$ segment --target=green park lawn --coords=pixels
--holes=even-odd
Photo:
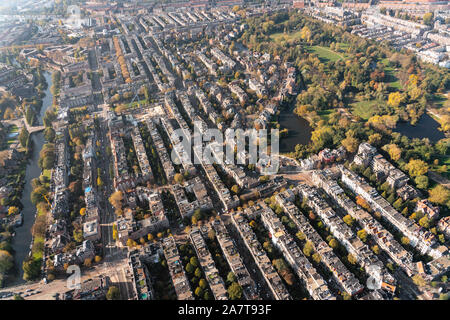
[[[387,58],[384,59],[380,61],[384,66],[385,76],[387,80],[386,83],[388,83],[391,88],[394,89],[401,89],[402,87],[401,83],[397,76],[396,75],[396,69],[390,66],[389,67],[389,62]]]
[[[352,114],[361,118],[365,120],[367,120],[372,116],[374,115],[375,106],[378,102],[375,100],[370,100],[368,101],[363,101],[355,102],[350,104]]]
[[[334,51],[327,47],[319,46],[308,46],[306,47],[309,52],[317,54],[319,58],[324,61],[329,61],[334,62],[339,60],[348,58],[348,55]],[[275,42],[280,43],[283,41],[290,41],[300,37],[301,30],[296,32],[286,33],[288,34],[282,33],[275,33],[269,36]],[[348,44],[343,43],[339,43],[340,48],[344,49],[348,47]]]
[[[300,38],[300,31],[295,31],[297,32],[287,33],[289,34],[281,33],[275,33],[270,35],[271,40],[275,42],[279,43],[282,41],[289,41],[298,38]]]
[[[308,51],[317,54],[317,55],[322,61],[326,61],[335,62],[339,60],[348,58],[349,57],[345,54],[340,53],[333,51],[330,49],[326,47],[320,46],[312,46],[308,48]]]
[[[324,120],[328,121],[329,118],[331,114],[335,112],[335,110],[333,109],[328,109],[324,110],[321,110],[317,112],[317,115],[321,117]]]

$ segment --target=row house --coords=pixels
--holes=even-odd
[[[381,274],[380,275],[385,287],[391,292],[395,292],[395,279],[388,273],[383,264],[378,258],[354,233],[336,214],[319,193],[317,188],[302,184],[297,186],[297,193],[306,199],[307,203],[322,220],[332,233],[347,250],[351,254],[355,257],[358,263],[370,274],[374,266],[379,268]]]
[[[216,76],[217,74],[216,69],[217,71],[217,64],[205,56],[205,54],[197,50],[196,55],[201,62],[207,67],[211,75]]]
[[[189,285],[189,282],[183,267],[181,258],[178,251],[175,240],[172,236],[165,238],[162,242],[163,250],[164,254],[175,291],[177,295],[177,300],[195,300],[192,291]]]
[[[386,179],[386,181],[392,188],[396,189],[402,187],[406,185],[409,179],[405,174],[395,167],[385,159],[382,155],[377,152],[376,148],[375,148],[366,142],[364,142],[359,145],[358,152],[354,159],[355,164],[360,165],[365,167],[370,166],[375,173],[381,178]]]
[[[151,279],[150,273],[146,265],[141,260],[140,251],[136,249],[132,250],[133,251],[128,251],[127,255],[128,259],[128,265],[131,271],[132,279],[132,283],[134,295],[134,300],[154,300],[154,292]]]
[[[251,277],[236,246],[233,241],[228,232],[224,224],[220,219],[217,219],[212,222],[212,226],[216,234],[216,237],[219,244],[231,270],[236,277],[237,281],[243,290],[243,295],[246,299],[251,300],[258,300],[260,299],[258,294],[256,285],[254,281]]]
[[[312,179],[316,186],[323,188],[326,193],[351,216],[360,223],[363,228],[370,234],[377,243],[381,249],[385,251],[393,261],[403,268],[408,274],[412,274],[412,262],[413,256],[395,240],[392,234],[388,231],[366,211],[364,210],[355,203],[346,195],[344,191],[333,178],[331,172],[327,170],[313,172]]]
[[[389,202],[379,195],[377,191],[372,187],[360,176],[342,166],[340,167],[341,175],[341,181],[352,191],[366,200],[371,207],[376,211],[396,229],[404,234],[410,240],[410,244],[423,254],[432,253],[432,247],[436,242],[435,236],[430,232],[416,224],[413,220],[407,218],[402,215],[389,204]]]
[[[211,254],[208,249],[205,240],[204,240],[198,227],[193,227],[189,235],[192,244],[199,260],[200,265],[204,271],[207,281],[215,299],[216,300],[228,300],[226,287],[224,281],[220,276]]]
[[[198,200],[195,200],[191,202],[189,202],[184,189],[181,185],[177,184],[175,184],[171,186],[171,191],[174,196],[177,205],[179,209],[180,213],[183,218],[192,216],[195,210],[199,208],[200,208],[200,206]]]
[[[110,130],[110,139],[114,162],[114,189],[124,191],[131,188],[135,187],[135,180],[129,172],[126,155],[125,148],[122,138],[119,131],[115,129]]]
[[[264,225],[270,233],[271,239],[274,244],[283,254],[283,255],[304,284],[311,297],[315,300],[335,300],[336,298],[330,291],[326,282],[320,275],[311,263],[306,258],[290,234],[285,228],[278,216],[268,207],[264,203],[265,207],[261,214],[261,219]]]
[[[118,240],[125,246],[129,238],[136,241],[150,233],[157,232],[169,228],[169,222],[165,213],[165,212],[160,195],[156,192],[152,192],[145,188],[139,188],[137,191],[138,196],[141,201],[145,199],[148,203],[150,211],[149,217],[141,220],[135,220],[132,210],[128,208],[125,212],[123,217],[117,220],[117,224]]]
[[[224,65],[231,69],[232,71],[236,66],[236,62],[234,61],[222,52],[219,48],[215,47],[210,50],[212,55],[217,59]]]
[[[234,81],[228,84],[228,86],[229,90],[234,94],[236,95],[242,105],[248,101],[248,96],[243,89],[239,86],[237,81]]]
[[[145,147],[140,134],[139,128],[136,124],[131,131],[131,135],[139,165],[141,172],[143,182],[144,181],[153,181],[153,175],[147,155]]]
[[[168,181],[172,181],[175,175],[175,170],[169,155],[165,147],[162,139],[153,121],[150,119],[146,122],[152,141],[162,165],[165,175]]]
[[[251,254],[262,275],[273,295],[274,299],[279,300],[290,300],[292,299],[283,282],[279,275],[274,268],[269,258],[262,247],[255,234],[251,228],[248,221],[242,213],[232,213],[231,216],[233,223]]]
[[[207,190],[204,184],[198,176],[188,181],[187,184],[186,189],[193,193],[194,193],[195,196],[198,202],[198,204],[201,209],[208,210],[213,208],[212,202],[207,192]]]
[[[321,256],[321,260],[329,269],[337,283],[348,293],[353,296],[361,292],[364,288],[355,277],[345,266],[336,255],[333,250],[320,236],[317,231],[313,228],[309,222],[296,206],[293,202],[295,199],[295,194],[289,189],[279,193],[275,197],[278,204],[282,207],[284,211],[297,227],[305,236],[305,238],[313,244],[314,248]]]

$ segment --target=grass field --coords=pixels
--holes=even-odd
[[[328,120],[331,114],[335,112],[335,110],[333,109],[329,109],[325,110],[321,110],[317,112],[317,115],[321,117],[322,119],[327,120]]]
[[[326,61],[335,62],[339,60],[348,58],[347,54],[343,54],[333,51],[327,47],[317,46],[312,46],[308,48],[308,51],[317,54],[319,58],[323,61]]]
[[[386,82],[388,83],[391,88],[396,89],[401,89],[402,87],[400,80],[399,80],[395,74],[396,72],[395,68],[389,66],[389,62],[387,58],[384,59],[380,62],[385,66],[384,70],[385,72],[385,76],[387,80]]]
[[[49,180],[50,180],[51,172],[51,170],[44,169],[42,173],[43,177],[44,176]]]
[[[440,156],[439,159],[439,165],[432,165],[431,169],[437,172],[443,176],[448,179],[450,179],[450,156]]]
[[[300,31],[295,31],[297,32],[287,33],[289,34],[279,33],[275,33],[270,35],[271,40],[275,42],[288,41],[298,38],[300,38]]]
[[[34,237],[33,250],[32,255],[34,259],[39,259],[43,258],[43,250],[40,248],[43,248],[44,244],[44,238],[39,236],[35,236],[37,237]]]
[[[446,96],[442,94],[437,93],[433,95],[433,103],[436,108],[442,108],[444,104],[447,100],[447,98]]]
[[[374,115],[375,108],[374,108],[378,101],[374,100],[369,100],[371,101],[365,101],[355,102],[350,104],[351,108],[351,112],[352,114],[361,118],[365,120],[367,120],[372,116]]]
[[[333,51],[327,47],[319,46],[310,46],[305,48],[310,52],[317,54],[320,59],[325,62],[329,61],[334,62],[338,60],[348,58],[348,55],[334,51]],[[275,33],[270,36],[271,40],[275,42],[281,43],[284,41],[290,41],[295,39],[300,38],[300,31],[290,33],[286,34],[282,33]],[[349,46],[345,43],[339,43],[340,48],[345,49]]]

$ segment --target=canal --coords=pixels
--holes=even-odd
[[[293,105],[288,108],[282,109],[278,118],[278,122],[280,125],[280,130],[285,128],[288,129],[288,135],[280,139],[280,146],[279,151],[282,153],[294,152],[297,144],[307,145],[310,142],[312,130],[307,120],[299,116],[294,113],[295,104],[291,104]]]
[[[18,285],[24,283],[23,274],[22,263],[29,256],[30,250],[30,246],[32,242],[32,237],[31,230],[35,220],[36,208],[31,201],[31,194],[32,190],[31,181],[40,176],[41,170],[38,165],[39,155],[45,141],[43,132],[32,133],[31,138],[33,142],[33,151],[26,168],[25,183],[24,189],[22,195],[21,202],[23,205],[23,225],[15,229],[15,236],[12,243],[13,248],[15,252],[14,256],[17,273],[14,278],[9,280],[6,284],[8,286]],[[42,125],[42,119],[48,107],[52,106],[53,98],[50,89],[52,85],[51,73],[45,71],[44,76],[48,85],[45,91],[42,107],[38,116],[39,125]]]
[[[422,139],[423,138],[427,138],[434,143],[446,137],[443,132],[438,130],[440,124],[433,118],[427,113],[424,113],[417,123],[416,125],[412,125],[408,122],[399,122],[394,130],[394,131],[406,136],[411,139],[416,138]]]

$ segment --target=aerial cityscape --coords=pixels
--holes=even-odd
[[[91,0],[17,0],[0,2],[0,300],[250,300],[449,300],[450,293],[450,2],[438,0]]]

